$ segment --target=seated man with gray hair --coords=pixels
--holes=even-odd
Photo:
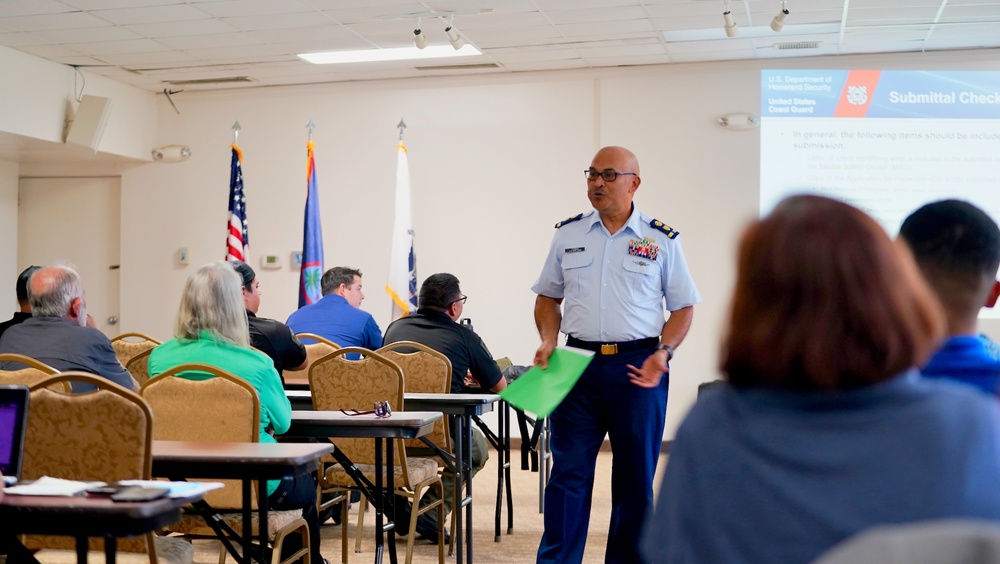
[[[88,323],[84,289],[78,273],[68,265],[54,264],[39,269],[31,276],[29,284],[29,299],[33,317],[5,331],[0,339],[0,353],[14,353],[29,356],[60,371],[78,370],[104,377],[130,390],[138,391],[138,384],[118,360],[107,336]],[[79,393],[96,389],[91,385],[73,382],[73,391]],[[0,370],[16,370],[24,367],[21,363],[2,362]]]

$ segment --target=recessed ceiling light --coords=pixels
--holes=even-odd
[[[466,44],[460,49],[455,49],[450,45],[440,45],[428,46],[422,49],[412,47],[321,52],[315,53],[298,54],[297,56],[313,64],[326,64],[392,61],[406,60],[469,56],[482,55],[480,51],[470,44]]]

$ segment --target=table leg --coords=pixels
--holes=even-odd
[[[104,542],[105,560],[106,564],[115,564],[116,560],[116,538],[112,536],[106,536]],[[149,550],[153,550],[153,547],[148,547]]]
[[[84,536],[78,536],[76,539],[76,544],[77,564],[87,564],[88,560],[88,554],[89,546],[88,537]]]
[[[453,510],[457,512],[455,516],[456,522],[455,540],[456,552],[456,564],[463,564],[465,551],[463,541],[464,524],[463,517],[465,510],[464,481],[466,460],[464,439],[465,435],[465,425],[470,422],[463,416],[457,416],[455,420],[455,454],[457,459],[455,477],[454,505]]]
[[[384,535],[384,510],[385,504],[384,500],[383,477],[383,463],[382,438],[378,437],[374,438],[375,446],[375,495],[376,499],[372,500],[375,507],[376,517],[375,527],[376,529],[376,536],[375,563],[379,564],[383,561]],[[341,524],[346,527],[346,522]]]
[[[465,511],[466,527],[466,545],[467,563],[472,564],[473,560],[473,532],[472,481],[472,426],[471,415],[463,417],[466,419],[463,431],[465,448],[464,451],[464,463],[463,474],[468,473],[465,482],[468,506]]]
[[[504,410],[502,406],[498,411],[498,434],[496,446],[498,454],[498,464],[497,487],[496,502],[494,519],[495,523],[495,542],[500,542],[502,511],[504,487],[505,485],[503,480],[504,468],[508,461],[504,451]]]
[[[251,552],[252,536],[252,485],[253,481],[245,478],[242,482],[242,526],[241,533],[242,555],[242,562],[249,564],[252,562]]]
[[[506,464],[504,466],[507,506],[508,522],[507,535],[512,534],[513,526],[513,503],[512,494],[510,441],[511,443],[510,422],[511,413],[510,404],[505,401],[502,404],[502,411],[504,415],[503,433],[504,433],[503,441]]]
[[[382,497],[383,500],[389,499],[393,500],[390,505],[390,509],[394,509],[395,502],[394,497],[394,446],[395,440],[390,438],[386,440],[387,444],[386,450],[387,460],[385,465],[386,473],[386,493]],[[398,564],[395,539],[395,512],[393,512],[392,521],[394,526],[388,530],[389,540],[389,555],[391,564]],[[419,509],[415,506],[411,510],[415,512]]]
[[[267,480],[259,480],[257,488],[258,494],[259,531],[259,543],[261,559],[262,564],[266,564],[266,560],[264,557],[267,553],[265,549],[268,545],[269,539],[269,526],[268,513],[269,509],[268,505],[267,484]],[[252,562],[248,557],[247,562]]]

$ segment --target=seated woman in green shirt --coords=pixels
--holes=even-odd
[[[259,442],[276,443],[271,433],[285,433],[290,426],[291,408],[271,359],[265,354],[250,347],[248,322],[241,291],[241,279],[229,262],[219,261],[201,266],[186,280],[178,312],[174,338],[158,346],[151,352],[148,363],[150,376],[154,377],[178,365],[186,363],[203,363],[215,366],[244,379],[257,390],[261,405]],[[319,551],[320,534],[316,504],[316,480],[313,474],[268,482],[269,509],[278,510],[303,509],[303,517],[309,525],[312,563],[324,563]],[[178,376],[193,379],[204,379],[213,377],[205,373],[187,372]],[[294,550],[286,541],[285,551]]]

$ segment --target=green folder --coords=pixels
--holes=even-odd
[[[544,370],[536,365],[515,380],[499,393],[502,399],[523,410],[544,418],[549,416],[568,394],[593,358],[594,352],[570,347],[557,347],[549,358],[548,368]]]

